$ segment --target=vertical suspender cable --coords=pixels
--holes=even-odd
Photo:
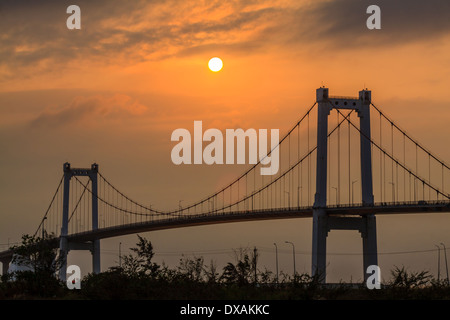
[[[428,154],[428,158],[429,162],[428,160],[429,168],[429,182],[431,185],[431,162],[430,164],[431,158],[429,152]],[[429,199],[427,200],[431,200],[431,188],[427,188],[429,189]]]
[[[404,191],[403,195],[405,202],[406,200],[406,173],[407,172],[403,171],[403,185]],[[403,134],[403,162],[405,165],[406,167],[406,155],[405,138],[405,134]]]
[[[415,151],[416,155],[416,171],[415,173],[418,177],[418,148],[417,144],[415,144],[416,146],[416,153]],[[414,182],[414,201],[416,201],[416,188],[417,180],[415,177]]]
[[[340,173],[341,169],[340,164],[340,134],[339,117],[339,111],[337,114],[338,129],[338,133],[337,137],[338,141],[337,146],[338,150],[337,155],[337,181],[338,179],[337,193],[340,189]]]
[[[328,199],[331,199],[331,159],[331,143],[330,139],[327,139],[327,147],[328,151],[327,156],[327,164],[328,168],[327,173],[327,181],[328,189],[327,196],[328,194]],[[330,203],[332,202],[330,201],[329,201]]]
[[[394,139],[393,124],[391,121],[391,155],[394,159]],[[394,183],[394,162],[395,161],[391,160],[391,182]],[[393,196],[392,202],[394,202],[394,200],[395,196]],[[393,190],[395,190],[394,187],[394,185],[392,185]]]
[[[351,189],[350,191],[351,185],[351,143],[350,128],[351,130],[350,124],[350,120],[351,119],[347,118],[348,132],[348,161],[349,165],[348,167],[349,175],[348,179],[349,191],[349,204],[351,203],[350,196]],[[339,200],[340,198],[340,189],[338,189],[339,191]]]
[[[289,173],[289,189],[288,194],[289,198],[288,205],[290,204],[291,200],[291,195],[292,175],[291,164],[291,134],[289,134],[289,140],[288,138],[289,148],[289,163],[288,167]]]
[[[308,155],[308,198],[307,205],[309,205],[310,197],[310,170],[311,172],[310,163],[310,158]],[[308,130],[307,141],[308,139],[307,146],[307,152],[309,152],[310,148],[310,120],[309,111],[308,113],[307,121],[308,125]]]
[[[380,150],[380,189],[380,199],[382,203],[383,201],[383,178],[382,180],[383,175],[382,156],[382,151]],[[382,117],[381,112],[379,112],[380,124],[379,128],[380,138],[380,147],[382,147]]]
[[[298,165],[297,169],[298,171],[298,176],[297,195],[298,198],[297,201],[299,208],[300,206],[300,185],[301,187],[300,179],[300,175],[301,165]],[[298,123],[297,132],[298,145],[297,154],[297,161],[301,160],[300,159],[300,122]]]

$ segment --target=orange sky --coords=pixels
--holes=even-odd
[[[111,1],[77,1],[81,9],[82,30],[67,30],[65,9],[72,3],[65,1],[18,1],[0,2],[0,146],[2,153],[0,164],[0,244],[19,240],[22,233],[34,232],[57,185],[65,160],[76,166],[88,166],[96,160],[102,173],[134,199],[166,209],[177,207],[179,199],[195,201],[216,190],[245,169],[176,167],[170,162],[171,132],[179,127],[192,130],[193,120],[201,120],[210,128],[278,128],[283,135],[315,100],[315,89],[324,84],[336,95],[356,95],[364,86],[372,90],[372,100],[403,128],[446,162],[450,161],[450,152],[447,147],[449,134],[450,100],[446,95],[450,86],[450,29],[449,4],[445,0],[396,2],[376,1],[382,11],[382,29],[369,31],[365,25],[368,1],[355,0],[331,1]],[[273,248],[273,242],[295,241],[299,251],[311,251],[311,221],[295,220],[291,223],[285,222],[211,226],[153,233],[149,235],[158,253],[232,248],[249,245]],[[450,242],[446,226],[450,226],[449,219],[437,216],[429,220],[416,216],[379,219],[379,250],[384,252],[431,249],[439,242]],[[329,252],[361,252],[359,234],[336,232],[330,235]],[[362,278],[359,256],[349,267],[338,255],[330,263],[331,280]],[[436,270],[428,255],[379,257],[388,268],[397,263]],[[225,64],[222,71],[214,73],[207,69],[208,59],[220,56]],[[298,255],[298,263],[306,273],[310,271],[310,255]],[[104,241],[104,247],[116,249],[120,239]],[[284,270],[290,271],[290,255],[283,255]],[[272,253],[265,253],[267,266],[273,269]],[[132,247],[136,237],[125,237],[122,243]],[[194,178],[198,181],[195,188],[182,188]],[[178,262],[171,256],[161,256],[165,261]],[[105,261],[111,262],[114,257],[106,256]]]

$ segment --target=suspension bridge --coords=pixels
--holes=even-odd
[[[230,222],[301,218],[313,218],[312,260],[311,273],[322,275],[322,281],[326,282],[326,238],[331,230],[359,230],[363,245],[363,266],[365,271],[369,265],[378,265],[377,248],[376,215],[387,214],[450,212],[450,167],[436,155],[422,145],[372,102],[371,91],[364,89],[356,97],[330,96],[328,88],[322,87],[316,90],[316,100],[281,139],[275,148],[279,148],[280,166],[278,173],[272,176],[260,175],[261,161],[251,166],[223,188],[200,200],[184,206],[179,203],[171,210],[162,210],[137,202],[121,191],[100,172],[98,164],[93,164],[88,168],[73,168],[70,163],[64,163],[62,177],[35,234],[53,234],[58,238],[59,252],[66,262],[69,250],[90,250],[92,254],[93,272],[100,273],[100,239],[142,232]],[[0,260],[3,264],[3,273],[7,272],[12,256],[12,250],[0,251]],[[60,278],[65,281],[67,264],[60,271]]]

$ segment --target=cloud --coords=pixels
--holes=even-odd
[[[62,107],[49,109],[42,112],[29,124],[33,127],[58,127],[81,123],[86,124],[101,123],[105,121],[121,119],[132,117],[137,117],[145,113],[148,108],[126,95],[120,94],[116,94],[112,96],[99,95],[86,97],[82,96],[74,98],[68,105]]]
[[[450,26],[450,2],[446,0],[431,0],[427,1],[417,0],[403,1],[381,0],[372,1],[364,0],[341,0],[337,1],[321,1],[305,10],[301,9],[293,11],[288,20],[293,32],[291,40],[333,43],[330,49],[338,51],[343,49],[367,46],[371,47],[400,45],[410,42],[422,41],[432,39],[449,34]],[[381,30],[367,30],[366,21],[370,15],[365,12],[370,5],[378,5],[381,10]]]
[[[402,1],[382,0],[370,1],[366,0],[304,1],[200,1],[196,0],[180,1],[173,0],[145,1],[141,0],[127,1],[109,0],[91,1],[81,0],[76,3],[81,7],[82,30],[67,30],[65,23],[68,16],[65,10],[72,2],[51,0],[33,1],[3,1],[0,8],[0,27],[2,31],[0,51],[0,77],[6,81],[12,77],[30,77],[37,73],[59,70],[63,73],[67,65],[93,65],[122,66],[131,65],[144,61],[196,55],[215,50],[242,55],[264,52],[295,51],[319,45],[330,51],[337,51],[363,47],[393,46],[415,41],[427,41],[447,34],[450,27],[450,2],[446,0],[420,0]],[[382,30],[370,30],[366,29],[367,6],[375,4],[381,7]]]

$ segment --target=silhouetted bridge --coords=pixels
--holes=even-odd
[[[279,152],[279,172],[272,176],[263,176],[258,173],[266,165],[259,161],[227,185],[211,195],[191,204],[183,206],[179,200],[177,209],[167,211],[157,210],[150,205],[144,205],[133,200],[120,191],[100,173],[98,165],[94,164],[89,168],[72,168],[68,162],[63,165],[64,173],[47,210],[35,234],[54,233],[58,239],[60,255],[66,260],[69,250],[91,250],[93,258],[93,272],[100,273],[100,240],[130,234],[160,230],[225,223],[279,219],[313,218],[312,261],[312,274],[326,274],[326,239],[329,231],[336,229],[360,231],[363,242],[363,257],[364,271],[370,265],[377,265],[376,215],[450,212],[450,167],[415,140],[371,102],[371,92],[367,90],[360,91],[358,97],[330,97],[327,88],[318,88],[316,94],[316,101],[268,154]],[[0,260],[3,264],[3,272],[7,271],[12,252],[8,250],[0,253]],[[60,271],[60,278],[65,279],[65,265]]]

